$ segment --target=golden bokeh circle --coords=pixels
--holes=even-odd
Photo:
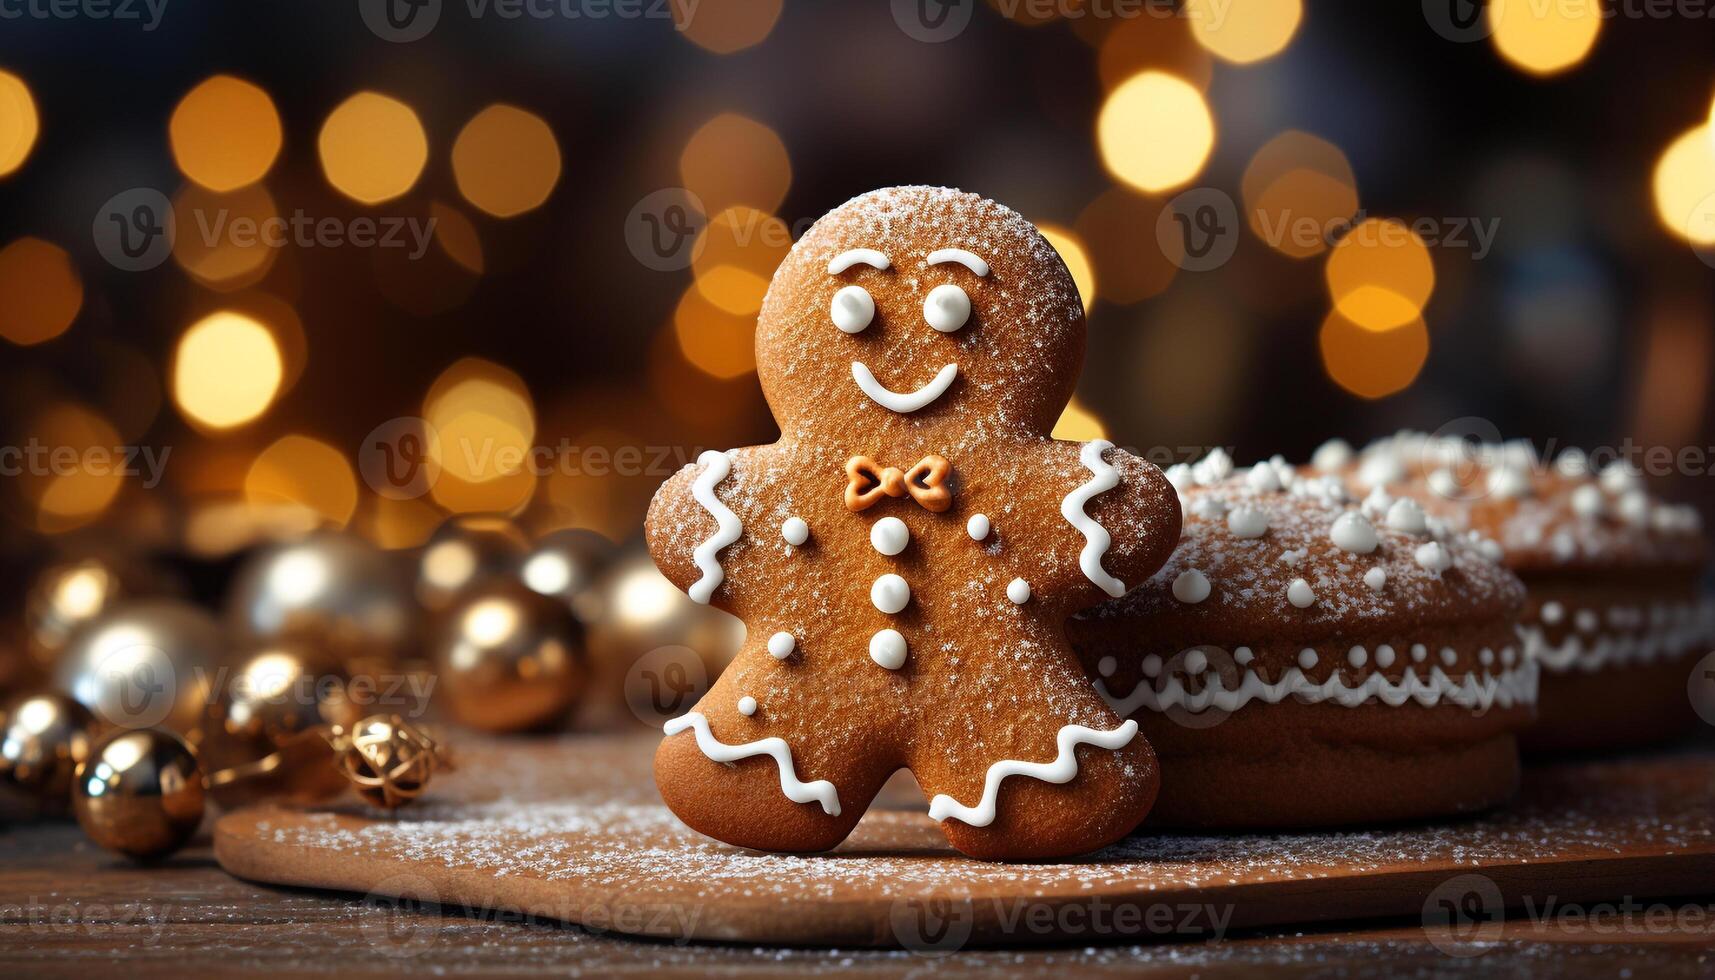
[[[1209,158],[1215,139],[1214,120],[1200,91],[1185,80],[1163,72],[1151,70],[1139,73],[1113,90],[1104,102],[1097,123],[1098,142],[1105,165],[1120,180],[1147,193],[1159,193],[1184,185],[1199,174]]]
[[[1330,232],[1347,222],[1360,206],[1355,176],[1347,158],[1338,147],[1311,134],[1288,129],[1259,148],[1245,170],[1241,183],[1246,220],[1253,234],[1277,251],[1296,258],[1311,257],[1328,249]]]
[[[274,401],[284,377],[284,364],[276,339],[265,325],[248,316],[228,309],[210,314],[187,329],[176,348],[172,370],[172,396],[185,417],[201,427],[224,430],[243,425],[261,416]]]
[[[1680,135],[1664,150],[1655,167],[1652,179],[1653,197],[1657,214],[1664,227],[1674,236],[1700,246],[1715,245],[1715,124],[1693,128]]]
[[[549,197],[561,176],[562,160],[559,146],[548,124],[534,113],[506,104],[493,104],[482,110],[465,125],[454,141],[451,166],[460,192],[470,204],[495,217],[510,217],[537,208]]]
[[[215,75],[196,86],[180,100],[169,121],[169,142],[179,169],[191,180],[212,191],[227,192],[262,180],[277,159],[283,142],[281,121],[274,103],[264,89],[231,75]]]
[[[715,54],[730,54],[759,44],[768,37],[780,17],[785,0],[668,0],[676,28],[686,39]]]
[[[428,160],[427,136],[414,109],[399,100],[366,90],[350,97],[330,112],[318,136],[318,152],[326,179],[339,191],[361,203],[376,204],[406,194],[418,180]]]
[[[0,249],[0,336],[18,345],[29,346],[50,340],[66,331],[77,317],[83,303],[83,286],[68,254],[58,246],[35,237],[23,237]]]
[[[1585,59],[1596,42],[1602,26],[1603,13],[1602,4],[1593,0],[1491,0],[1484,9],[1491,30],[1490,38],[1499,53],[1509,62],[1531,74],[1546,75],[1567,70]]]
[[[792,181],[792,169],[785,145],[775,131],[759,121],[734,113],[721,113],[702,125],[689,139],[680,157],[680,173],[684,188],[700,199],[704,214],[713,214],[738,204],[773,213],[783,201]]]
[[[14,74],[0,70],[0,178],[17,171],[27,160],[38,138],[40,122],[34,98],[25,82]]]
[[[1324,367],[1331,380],[1350,393],[1372,401],[1407,389],[1418,376],[1428,357],[1429,343],[1427,327],[1421,319],[1414,319],[1403,325],[1384,331],[1372,330],[1351,321],[1334,311],[1329,314],[1320,330],[1319,345]]]
[[[1324,275],[1337,311],[1347,320],[1376,332],[1402,327],[1420,316],[1435,286],[1435,272],[1428,248],[1415,232],[1397,219],[1367,218],[1339,240],[1329,256]]]
[[[1186,0],[1180,15],[1188,20],[1192,34],[1203,47],[1218,57],[1235,64],[1255,63],[1277,54],[1289,44],[1297,30],[1303,15],[1302,0]]]

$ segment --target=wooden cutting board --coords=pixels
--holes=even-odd
[[[1530,771],[1520,800],[1504,811],[1474,821],[1321,834],[1136,837],[1081,861],[1030,865],[986,864],[961,857],[946,846],[912,785],[892,786],[844,845],[824,855],[782,856],[745,851],[703,838],[678,823],[655,796],[649,768],[655,739],[594,737],[505,742],[460,738],[459,771],[441,776],[428,798],[390,818],[354,806],[318,812],[266,807],[228,814],[215,827],[215,854],[229,872],[255,881],[365,893],[402,908],[396,927],[378,932],[377,942],[410,943],[415,904],[434,903],[501,920],[528,916],[572,922],[597,930],[661,938],[848,947],[901,946],[935,954],[967,946],[1027,945],[1144,937],[1210,939],[1241,928],[1389,917],[1421,918],[1432,940],[1452,951],[1494,937],[1504,909],[1554,913],[1567,905],[1706,894],[1715,882],[1715,753],[1563,765]]]

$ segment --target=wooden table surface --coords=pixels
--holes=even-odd
[[[1235,935],[1221,941],[1027,951],[964,951],[938,958],[907,952],[841,951],[647,943],[536,921],[498,921],[482,911],[404,908],[331,893],[259,886],[230,877],[215,864],[205,839],[161,867],[139,868],[88,845],[73,824],[27,823],[0,830],[0,977],[99,977],[104,968],[121,967],[124,980],[262,973],[296,975],[490,975],[547,971],[609,975],[788,975],[840,971],[865,976],[936,972],[1065,976],[1069,971],[1154,977],[1250,975],[1261,968],[1278,975],[1451,975],[1475,969],[1506,976],[1694,977],[1715,975],[1715,904],[1678,901],[1627,913],[1597,909],[1599,919],[1509,920],[1498,938],[1455,946],[1458,957],[1441,951],[1417,921],[1368,923],[1339,929]]]

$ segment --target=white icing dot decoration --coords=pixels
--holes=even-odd
[[[1646,494],[1640,490],[1632,490],[1624,493],[1620,498],[1616,508],[1619,517],[1630,525],[1642,527],[1648,523],[1650,511],[1650,503]]]
[[[1515,664],[1517,657],[1517,652],[1515,648],[1511,646],[1506,646],[1501,652],[1501,658],[1503,666],[1510,667]]]
[[[789,632],[781,631],[773,634],[767,642],[767,649],[771,656],[778,660],[784,660],[791,656],[795,650],[796,644],[795,637]]]
[[[1372,489],[1364,499],[1361,504],[1362,511],[1366,516],[1378,519],[1384,518],[1389,509],[1396,499],[1379,486]]]
[[[1098,662],[1098,673],[1103,677],[1107,677],[1112,676],[1117,669],[1117,662],[1113,656],[1103,656]]]
[[[1384,644],[1378,647],[1375,654],[1375,661],[1378,668],[1385,669],[1392,667],[1396,659],[1396,651],[1389,645]]]
[[[1267,462],[1259,462],[1250,469],[1245,478],[1247,485],[1253,490],[1260,492],[1270,492],[1282,489],[1282,484],[1278,474],[1273,466]]]
[[[1421,567],[1433,573],[1439,573],[1451,567],[1452,559],[1446,548],[1438,542],[1432,541],[1418,547],[1414,554],[1415,561]]]
[[[907,653],[907,644],[902,634],[893,629],[883,629],[872,636],[869,645],[869,655],[874,662],[888,670],[897,670],[904,665]]]
[[[1287,591],[1287,598],[1292,605],[1301,609],[1311,606],[1317,599],[1309,583],[1304,578],[1294,579]]]
[[[1615,460],[1602,470],[1599,479],[1602,487],[1617,495],[1636,489],[1639,483],[1639,473],[1623,460]]]
[[[1191,467],[1183,462],[1169,467],[1164,471],[1164,475],[1177,492],[1182,493],[1189,489],[1195,482]]]
[[[1240,539],[1252,539],[1260,537],[1266,533],[1270,525],[1266,512],[1259,508],[1246,505],[1237,507],[1227,514],[1227,525],[1230,532]]]
[[[757,710],[758,706],[756,699],[747,695],[740,698],[737,704],[737,709],[741,715],[747,716],[753,716]]]
[[[1479,660],[1482,665],[1486,667],[1494,665],[1495,655],[1491,648],[1483,648],[1479,654]]]
[[[1587,476],[1591,470],[1588,457],[1582,450],[1575,448],[1566,448],[1555,461],[1556,471],[1563,476],[1574,478]]]
[[[1197,485],[1210,486],[1219,483],[1232,474],[1234,465],[1230,455],[1217,446],[1209,452],[1205,458],[1192,467],[1192,473]]]
[[[1007,586],[1006,593],[1009,600],[1017,605],[1023,605],[1031,599],[1031,590],[1029,585],[1023,578],[1015,578]]]
[[[1202,650],[1193,650],[1186,654],[1184,664],[1186,671],[1190,674],[1200,674],[1206,670],[1208,665],[1207,656]]]
[[[1421,506],[1416,501],[1408,499],[1398,499],[1387,510],[1386,522],[1388,527],[1408,534],[1421,535],[1428,531],[1426,516]]]
[[[1430,473],[1427,479],[1428,487],[1439,496],[1450,499],[1457,497],[1460,492],[1458,480],[1449,470],[1439,469]]]
[[[1457,657],[1456,651],[1450,647],[1444,647],[1440,652],[1440,657],[1445,666],[1451,667],[1455,664]]]
[[[1200,603],[1209,597],[1212,591],[1211,585],[1205,574],[1195,568],[1179,573],[1171,587],[1174,597],[1180,601],[1190,604]]]
[[[1305,551],[1301,550],[1286,549],[1279,557],[1280,562],[1290,567],[1296,566],[1305,556]]]
[[[1237,664],[1241,666],[1248,666],[1254,659],[1254,653],[1249,647],[1241,646],[1234,651],[1234,659]]]
[[[877,578],[872,585],[870,594],[873,605],[880,611],[889,615],[899,613],[909,604],[911,594],[909,585],[900,575],[889,573]]]
[[[983,541],[990,535],[992,528],[991,520],[985,515],[979,513],[972,516],[967,522],[966,529],[969,536],[975,541]]]
[[[1411,655],[1413,660],[1420,663],[1426,661],[1428,654],[1427,647],[1423,644],[1414,644],[1411,649]]]
[[[1580,610],[1575,614],[1574,621],[1576,628],[1582,632],[1591,633],[1596,632],[1599,627],[1599,617],[1592,610]]]
[[[1147,677],[1152,678],[1159,676],[1163,665],[1161,656],[1155,654],[1149,654],[1142,659],[1141,664],[1142,673]]]
[[[955,284],[943,284],[932,289],[924,301],[924,316],[929,325],[938,332],[947,333],[956,332],[968,322],[972,308],[970,298],[963,288]]]
[[[1516,499],[1529,495],[1532,489],[1530,477],[1527,471],[1510,466],[1504,466],[1490,471],[1486,486],[1490,493],[1503,498]]]
[[[1540,617],[1545,624],[1552,625],[1558,624],[1564,618],[1564,608],[1559,602],[1550,601],[1543,604],[1540,611]]]
[[[1318,662],[1319,658],[1315,650],[1311,648],[1305,648],[1298,653],[1297,661],[1301,668],[1305,670],[1309,670],[1314,668]]]
[[[1380,592],[1385,588],[1387,580],[1386,570],[1379,565],[1368,570],[1364,576],[1364,582],[1373,591]]]
[[[883,555],[892,556],[900,554],[907,546],[910,536],[908,528],[902,520],[896,517],[889,516],[877,521],[871,527],[870,540],[876,551]]]
[[[1189,505],[1189,512],[1197,517],[1212,521],[1222,519],[1228,511],[1228,506],[1225,498],[1217,495],[1209,494],[1203,494],[1195,498]]]
[[[1343,468],[1351,462],[1354,454],[1353,447],[1343,439],[1335,438],[1325,442],[1314,451],[1311,458],[1311,466],[1318,471],[1329,472]]]
[[[1379,544],[1379,536],[1370,521],[1359,512],[1353,511],[1342,514],[1334,521],[1330,531],[1330,538],[1337,547],[1356,554],[1368,554],[1374,552]]]
[[[1357,478],[1359,485],[1369,488],[1400,482],[1407,477],[1406,467],[1396,451],[1389,449],[1366,455],[1359,467]]]
[[[830,306],[831,318],[837,328],[846,334],[856,334],[867,328],[873,320],[875,312],[874,301],[866,289],[857,285],[848,285],[835,293]]]
[[[806,522],[797,517],[791,517],[782,524],[782,537],[789,545],[798,546],[805,544],[809,536],[809,528]]]
[[[1364,667],[1368,660],[1368,653],[1365,647],[1361,646],[1353,646],[1348,653],[1347,660],[1352,668],[1357,669]]]

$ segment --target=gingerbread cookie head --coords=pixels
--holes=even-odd
[[[757,333],[758,378],[776,418],[788,436],[814,439],[832,426],[861,426],[886,439],[891,434],[928,427],[983,425],[1002,433],[1047,434],[1070,398],[1084,356],[1085,320],[1077,290],[1059,255],[1025,218],[994,201],[948,188],[914,186],[882,189],[855,198],[824,216],[799,240],[776,272],[762,308]]]

